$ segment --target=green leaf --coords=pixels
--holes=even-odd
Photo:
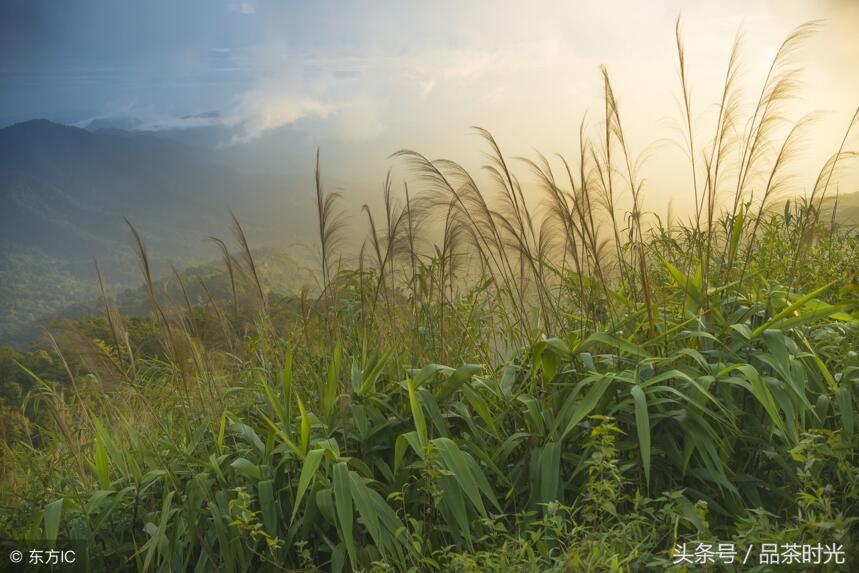
[[[258,498],[262,516],[262,521],[266,531],[273,536],[278,536],[278,505],[275,498],[273,480],[268,480],[260,481],[257,485]]]
[[[99,432],[97,434],[94,441],[95,448],[92,466],[94,473],[95,473],[101,489],[109,489],[110,485],[109,472],[109,462],[106,448]]]
[[[438,390],[437,395],[438,402],[441,403],[456,392],[460,387],[471,379],[473,375],[481,371],[483,367],[477,364],[464,364],[448,377]]]
[[[500,382],[500,389],[503,396],[508,398],[512,396],[512,390],[516,379],[517,367],[512,363],[508,363],[503,367],[502,376]]]
[[[281,378],[282,390],[282,407],[284,418],[284,422],[291,418],[291,404],[290,400],[292,383],[293,350],[289,349],[286,355],[284,366]]]
[[[416,391],[420,403],[423,409],[430,419],[430,421],[440,436],[449,437],[449,433],[447,424],[433,394],[426,389],[421,388]]]
[[[468,386],[462,386],[463,394],[471,407],[480,417],[495,436],[501,438],[493,417],[490,412],[488,404],[485,399],[472,388]]]
[[[167,526],[173,513],[171,509],[172,501],[175,491],[170,490],[164,498],[162,504],[159,521],[157,528],[152,523],[150,538],[143,547],[147,549],[143,567],[144,572],[148,570],[157,550],[167,541],[166,532]]]
[[[300,418],[300,427],[299,429],[301,452],[308,452],[311,429],[311,424],[309,416],[305,406],[298,393],[296,391],[295,396],[299,410]]]
[[[852,437],[855,429],[854,414],[854,410],[852,404],[852,398],[847,388],[843,387],[839,387],[835,392],[835,401],[841,418],[844,431],[847,437]]]
[[[354,538],[353,529],[354,510],[352,501],[351,486],[348,468],[345,462],[338,462],[333,469],[333,484],[336,512],[341,534],[347,550],[353,570],[358,568],[357,555]]]
[[[640,449],[646,480],[648,487],[650,483],[651,463],[651,440],[649,416],[647,401],[646,396],[641,386],[637,385],[632,387],[630,392],[633,398],[635,405],[635,419]]]
[[[453,476],[444,475],[439,478],[439,484],[443,493],[441,501],[441,510],[447,524],[451,531],[460,543],[465,544],[467,548],[472,548],[473,544],[470,533],[470,529],[468,516],[462,489]]]
[[[265,453],[265,445],[253,428],[243,423],[234,423],[229,428],[231,432],[237,434],[243,438],[250,444],[254,446],[259,453]]]
[[[801,326],[805,324],[813,323],[832,316],[849,307],[849,304],[840,304],[814,311],[812,310],[783,320],[778,323],[778,327],[783,330],[787,330]]]
[[[425,449],[421,444],[416,431],[410,431],[398,436],[395,443],[394,464],[394,473],[396,474],[401,468],[403,459],[405,455],[407,446],[412,448],[419,458],[424,459],[426,454]]]
[[[303,458],[305,454],[304,450],[299,448],[287,435],[284,430],[264,414],[260,413],[261,417],[275,434],[277,436],[300,458]]]
[[[723,379],[729,373],[734,370],[740,371],[746,378],[748,385],[740,384],[751,392],[764,409],[774,425],[785,434],[787,433],[784,423],[778,413],[774,398],[767,385],[754,367],[748,364],[734,364],[723,369],[716,375],[717,379]]]
[[[487,517],[486,510],[481,498],[480,489],[469,465],[460,449],[453,441],[448,438],[438,438],[431,441],[437,447],[446,466],[454,475],[455,479],[462,489],[466,496],[482,517]]]
[[[557,500],[561,491],[560,470],[561,450],[561,446],[560,442],[550,442],[543,447],[539,458],[540,462],[539,466],[540,476],[539,503],[546,503]]]
[[[262,480],[262,475],[261,468],[257,465],[245,458],[241,457],[233,461],[231,465],[239,474],[256,481]]]
[[[362,396],[375,388],[375,385],[384,368],[387,364],[393,354],[393,347],[384,353],[381,358],[372,361],[362,373],[363,379],[357,393]]]
[[[303,461],[302,469],[300,474],[297,492],[291,519],[294,520],[302,499],[316,474],[325,452],[325,449],[315,449],[309,451]]]
[[[565,439],[568,434],[574,429],[577,424],[590,414],[611,384],[613,380],[607,376],[603,376],[598,378],[591,388],[581,401],[576,407],[569,422],[561,436],[561,440]]]
[[[49,543],[55,542],[58,536],[59,529],[63,505],[63,499],[59,499],[46,505],[43,512],[44,530],[45,541]]]
[[[734,261],[737,253],[739,244],[742,234],[744,223],[744,217],[745,211],[744,206],[740,206],[736,216],[733,221],[731,234],[729,244],[728,261]]]
[[[322,411],[326,419],[331,413],[338,395],[339,387],[340,362],[342,349],[339,339],[335,346],[334,354],[328,367],[322,402]]]
[[[603,344],[617,349],[622,352],[643,358],[649,358],[650,356],[643,348],[626,340],[618,338],[610,334],[601,332],[597,332],[592,334],[582,342],[576,350],[576,353],[582,352],[590,348],[596,344]]]
[[[416,389],[422,386],[432,379],[438,372],[453,372],[453,369],[447,366],[436,364],[430,364],[425,366],[420,371],[409,371],[409,375],[413,378]]]
[[[752,333],[753,338],[759,335],[783,318],[788,316],[795,311],[830,288],[839,281],[834,280],[829,283],[803,296],[780,312],[775,315],[769,320],[754,330]],[[812,311],[811,315],[813,320],[827,316],[843,309],[839,307],[832,307],[816,312]],[[786,323],[780,325],[781,328],[786,329],[792,326],[786,326],[787,320]],[[799,324],[795,322],[794,326]],[[794,319],[801,317],[794,317]]]
[[[425,447],[428,440],[428,432],[425,417],[416,395],[415,385],[412,379],[408,379],[407,383],[409,402],[417,434],[421,448]]]
[[[662,261],[667,270],[679,288],[683,290],[689,297],[695,306],[688,310],[695,312],[700,307],[703,302],[703,294],[701,288],[700,276],[697,272],[694,278],[688,277],[667,260],[663,259]]]
[[[752,337],[752,332],[748,325],[741,323],[737,324],[732,324],[729,328],[737,332],[747,340],[750,340]]]
[[[381,534],[381,527],[378,514],[371,498],[371,493],[364,480],[357,472],[350,471],[350,482],[352,497],[359,515],[363,519],[365,526],[376,544],[384,555],[384,541]]]

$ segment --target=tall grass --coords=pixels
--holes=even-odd
[[[207,291],[207,300],[176,305],[154,287],[143,240],[132,226],[148,294],[163,351],[144,355],[102,288],[109,338],[84,342],[110,358],[111,368],[89,367],[89,391],[66,398],[60,384],[40,380],[39,400],[52,409],[54,425],[42,427],[50,445],[9,451],[9,485],[42,476],[18,499],[6,527],[20,537],[85,540],[82,561],[93,570],[237,571],[276,570],[622,570],[669,566],[672,546],[686,540],[838,542],[855,561],[859,503],[856,418],[859,389],[857,286],[851,279],[859,253],[857,233],[819,224],[820,202],[839,163],[851,156],[844,141],[822,171],[811,199],[771,210],[778,193],[794,190],[782,173],[793,159],[804,119],[779,132],[782,104],[791,94],[795,74],[790,62],[812,26],[799,27],[781,46],[750,117],[742,117],[736,80],[740,42],[732,50],[713,136],[699,149],[679,20],[676,31],[683,119],[695,206],[690,221],[664,225],[647,220],[644,182],[638,176],[608,72],[603,68],[604,116],[593,131],[582,119],[577,157],[510,161],[489,131],[476,130],[489,152],[482,178],[450,160],[433,160],[408,149],[393,154],[410,169],[399,200],[390,173],[384,182],[384,217],[363,206],[369,233],[353,268],[338,251],[337,195],[324,193],[319,157],[315,169],[322,290],[279,302],[266,291],[242,226],[233,220],[238,256],[217,240],[229,277],[231,314]],[[78,463],[52,468],[53,460],[69,455]]]

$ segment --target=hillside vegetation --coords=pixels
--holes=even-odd
[[[266,175],[243,170],[239,162],[210,150],[185,145],[150,133],[115,130],[97,132],[35,119],[0,129],[0,344],[26,347],[45,320],[77,313],[78,307],[91,304],[97,297],[97,278],[92,259],[97,258],[103,266],[110,290],[120,290],[141,285],[125,216],[138,225],[149,246],[152,271],[156,277],[171,275],[171,264],[181,270],[210,261],[218,255],[218,248],[208,239],[213,230],[229,221],[229,207],[250,221],[247,231],[261,245],[285,244],[312,230],[312,224],[292,215],[298,211],[290,198],[303,197],[288,192],[289,186]]]
[[[690,148],[689,187],[697,211],[683,221],[660,221],[645,213],[646,188],[637,176],[608,73],[604,71],[605,116],[592,131],[582,127],[578,157],[511,161],[488,131],[478,130],[489,159],[481,177],[448,160],[431,160],[412,150],[394,154],[410,170],[405,186],[386,179],[382,212],[363,208],[368,231],[354,265],[341,256],[346,244],[337,194],[327,194],[317,159],[316,190],[321,292],[273,295],[238,221],[224,259],[231,295],[228,301],[190,301],[180,280],[167,297],[151,278],[145,242],[132,230],[151,311],[147,318],[125,319],[106,295],[102,317],[76,321],[54,331],[47,350],[5,357],[4,367],[17,379],[20,419],[9,423],[0,479],[0,537],[74,545],[87,569],[102,571],[603,571],[719,569],[717,565],[674,565],[678,544],[733,543],[739,560],[752,547],[748,571],[770,570],[758,561],[760,543],[827,545],[831,559],[814,570],[837,571],[859,562],[859,283],[859,235],[822,217],[820,209],[852,154],[838,140],[805,200],[776,201],[792,189],[786,174],[795,152],[796,127],[784,132],[779,112],[791,97],[792,56],[810,28],[806,25],[786,38],[751,110],[739,105],[735,56],[730,60],[719,118],[704,149]],[[677,38],[686,141],[698,140],[678,26]]]

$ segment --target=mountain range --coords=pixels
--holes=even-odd
[[[290,179],[291,188],[277,177],[246,169],[226,154],[176,141],[155,132],[129,131],[115,128],[85,129],[36,119],[0,129],[0,345],[27,340],[35,322],[85,302],[94,295],[94,259],[98,260],[113,290],[140,285],[139,265],[127,220],[135,226],[146,244],[154,276],[167,275],[172,265],[180,269],[217,259],[219,253],[209,236],[231,239],[231,211],[237,215],[253,247],[287,247],[311,232],[313,210],[312,163],[307,169],[309,175]]]

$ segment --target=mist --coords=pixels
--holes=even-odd
[[[391,153],[403,148],[458,161],[473,170],[481,166],[483,149],[469,126],[489,128],[508,155],[534,157],[534,151],[576,157],[579,124],[589,130],[602,119],[602,83],[599,66],[606,65],[615,88],[632,153],[640,160],[646,195],[655,206],[671,203],[676,213],[690,213],[689,173],[674,165],[685,163],[674,27],[678,15],[682,21],[696,130],[705,138],[713,123],[728,60],[737,33],[740,39],[740,78],[750,111],[781,41],[795,26],[819,19],[819,30],[794,58],[800,71],[796,102],[784,111],[786,122],[797,121],[807,112],[822,112],[806,131],[794,194],[807,194],[822,163],[834,150],[857,104],[851,97],[859,91],[859,6],[850,2],[756,1],[719,2],[611,2],[596,4],[549,3],[524,10],[514,3],[443,3],[429,7],[350,2],[317,4],[250,2],[144,3],[89,1],[69,6],[46,2],[4,3],[0,52],[0,124],[41,117],[74,125],[118,125],[188,139],[209,130],[196,140],[255,169],[285,178],[311,175],[314,150],[321,147],[325,171],[356,208],[381,188]],[[857,189],[856,173],[846,173],[841,184],[845,192]]]

